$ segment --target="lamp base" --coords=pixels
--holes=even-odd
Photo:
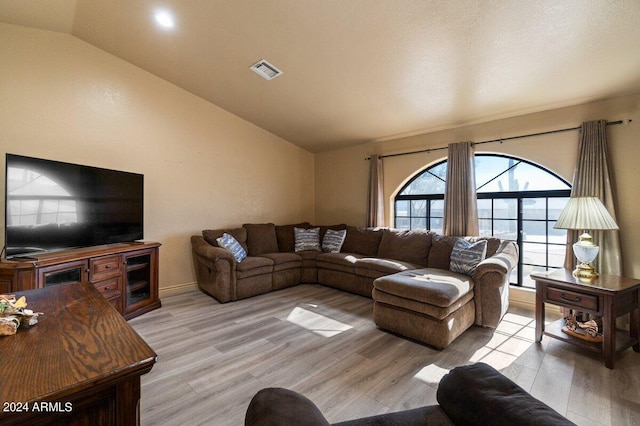
[[[573,272],[573,276],[580,278],[589,279],[593,279],[598,277],[598,273],[597,273],[592,265],[584,262],[579,264]]]

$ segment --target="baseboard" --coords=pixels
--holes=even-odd
[[[509,301],[510,305],[531,311],[535,313],[536,293],[535,289],[510,286]],[[562,308],[555,305],[545,304],[545,310],[548,315],[562,315]]]
[[[509,304],[532,311],[535,311],[535,290],[524,288],[511,286],[510,291]],[[197,289],[197,282],[191,282],[187,283],[177,284],[159,288],[160,297],[182,291],[188,290]],[[561,309],[556,309],[554,308],[548,309],[559,313]]]
[[[535,290],[519,287],[511,286],[509,290],[509,304],[525,309],[530,310],[535,310]]]
[[[175,293],[175,292],[179,292],[187,290],[197,289],[197,282],[192,282],[188,283],[177,284],[173,285],[159,288],[159,293],[160,297]]]

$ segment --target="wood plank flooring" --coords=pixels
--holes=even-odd
[[[496,330],[472,327],[442,352],[377,329],[372,319],[372,300],[319,285],[302,285],[225,305],[195,289],[185,290],[162,298],[163,308],[128,321],[158,354],[158,361],[151,372],[142,377],[141,425],[242,425],[246,409],[252,396],[263,387],[286,387],[302,393],[316,403],[329,421],[333,422],[436,403],[437,384],[442,376],[455,366],[482,361],[494,366],[535,396],[580,425],[640,425],[640,354],[628,349],[617,360],[615,370],[606,369],[599,355],[545,337],[540,345],[534,343],[533,312],[511,309]]]

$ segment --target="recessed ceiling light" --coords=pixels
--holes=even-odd
[[[165,10],[159,10],[154,13],[154,17],[156,22],[163,28],[168,29],[172,29],[175,25],[175,21],[173,15],[169,12]]]

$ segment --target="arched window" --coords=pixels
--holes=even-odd
[[[503,155],[487,154],[476,154],[475,159],[475,172],[477,191],[480,235],[497,237],[518,242],[520,249],[519,263],[511,278],[512,284],[535,287],[528,275],[533,271],[543,271],[563,266],[566,243],[566,231],[552,228],[570,196],[570,185],[554,173],[528,161]],[[428,229],[442,234],[444,211],[444,195],[446,182],[447,164],[445,160],[426,169],[411,179],[399,192],[395,198],[394,226],[401,229]]]

